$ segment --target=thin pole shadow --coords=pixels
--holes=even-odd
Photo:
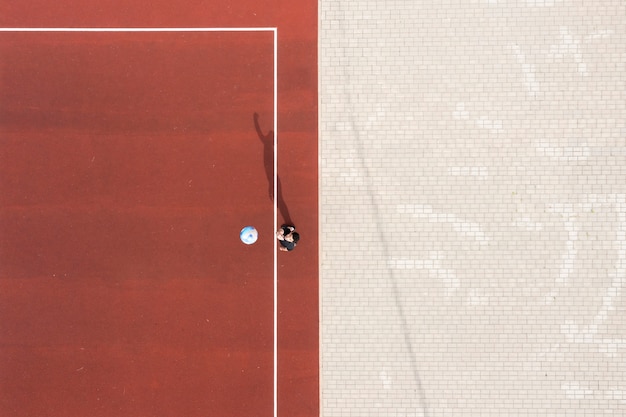
[[[254,113],[254,123],[257,134],[264,147],[263,157],[266,176],[268,183],[268,194],[271,201],[274,202],[274,133],[272,130],[268,131],[267,135],[264,135],[259,124],[259,117],[258,113]],[[277,203],[278,208],[283,219],[283,224],[293,225],[293,224],[289,211],[282,194],[282,187],[280,178],[277,174],[277,190],[278,194]]]

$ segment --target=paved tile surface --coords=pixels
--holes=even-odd
[[[320,1],[321,274],[321,374],[322,416],[432,416],[621,415],[626,413],[626,63],[626,3],[614,0],[591,2],[560,0]]]

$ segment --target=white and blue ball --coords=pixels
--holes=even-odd
[[[240,234],[240,238],[243,243],[249,245],[253,244],[257,241],[258,237],[258,233],[256,229],[252,226],[246,226],[241,230]]]

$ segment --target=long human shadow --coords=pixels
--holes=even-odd
[[[263,157],[266,176],[268,183],[268,194],[271,201],[274,201],[274,132],[271,130],[264,136],[259,124],[259,114],[255,112],[253,118],[256,131],[259,138],[263,144],[264,148]],[[283,220],[283,224],[294,225],[290,215],[288,207],[283,197],[280,176],[277,175],[277,194],[278,192],[277,205]]]

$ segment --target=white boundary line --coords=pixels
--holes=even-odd
[[[245,27],[203,28],[104,28],[60,28],[0,28],[0,32],[256,32],[263,31],[276,32],[277,28],[267,27],[260,27],[256,28],[250,27]]]
[[[278,61],[277,57],[278,51],[278,37],[277,28],[273,28],[273,73],[274,77],[273,100],[273,178],[273,223],[272,240],[274,240],[274,234],[277,230],[278,196],[277,167],[278,169],[278,136],[277,123],[278,115],[277,108],[278,74],[277,70],[278,66]],[[278,245],[273,241],[273,343],[273,416],[278,417],[278,276],[277,259]]]
[[[278,197],[278,186],[277,179],[278,157],[277,151],[278,147],[278,120],[277,106],[278,60],[277,56],[278,50],[278,35],[276,27],[265,27],[253,28],[249,27],[215,28],[68,28],[0,28],[0,32],[272,32],[274,53],[273,66],[274,85],[273,92],[273,111],[274,115],[273,122],[274,139],[273,176],[273,191],[274,195],[273,208],[273,223],[272,240],[277,229]],[[277,246],[274,242],[273,257],[273,416],[277,417],[278,413],[278,308],[278,289]]]

